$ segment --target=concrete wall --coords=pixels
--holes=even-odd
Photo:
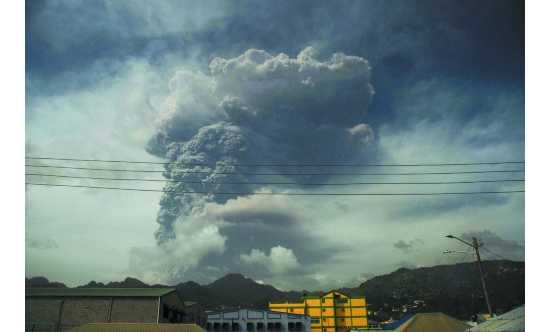
[[[111,302],[111,298],[65,298],[62,306],[61,325],[78,326],[90,322],[107,322],[108,320]]]
[[[111,322],[138,322],[155,323],[157,322],[158,304],[158,298],[114,298],[111,318]]]
[[[25,309],[26,331],[43,332],[55,331],[58,322],[60,311],[61,299],[28,299],[27,297],[26,302]],[[41,324],[38,327],[37,323]]]
[[[40,332],[61,331],[67,330],[73,327],[92,322],[141,322],[156,323],[158,312],[158,298],[152,297],[144,298],[78,297],[72,298],[68,297],[62,298],[34,298],[26,297],[26,331]]]

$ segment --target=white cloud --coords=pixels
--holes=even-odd
[[[281,246],[271,247],[269,254],[267,254],[257,249],[252,249],[250,254],[242,254],[240,257],[241,261],[247,264],[257,264],[263,266],[273,273],[278,275],[287,273],[299,267],[300,265],[292,250]]]
[[[185,278],[185,273],[190,269],[196,267],[205,256],[211,254],[222,254],[225,250],[225,237],[220,234],[219,230],[219,226],[214,223],[209,223],[205,220],[199,219],[194,220],[189,220],[184,223],[179,223],[175,230],[176,237],[158,246],[152,247],[138,247],[132,248],[130,260],[130,272],[148,282],[153,283],[165,283],[172,284],[180,281]]]

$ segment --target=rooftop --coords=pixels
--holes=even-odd
[[[393,331],[398,332],[439,332],[443,331],[454,332],[465,332],[470,326],[463,322],[445,314],[437,312],[438,313],[417,313],[408,320],[406,321],[400,326]]]
[[[26,288],[25,295],[27,297],[161,297],[176,290],[172,288]]]
[[[91,323],[71,329],[70,332],[205,332],[205,330],[194,324],[167,324],[145,323]]]

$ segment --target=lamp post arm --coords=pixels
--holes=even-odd
[[[474,245],[470,243],[455,236],[452,237],[452,238],[457,240],[469,246],[470,247],[475,248],[475,246]]]

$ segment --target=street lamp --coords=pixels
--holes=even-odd
[[[479,247],[481,246],[478,241],[476,237],[472,237],[472,244],[466,241],[453,235],[450,234],[445,236],[447,238],[454,239],[474,249],[476,254],[478,268],[479,270],[482,287],[487,307],[490,317],[492,317],[492,311],[487,290],[484,276],[481,264],[481,260],[479,252]]]
[[[450,250],[446,250],[442,252],[444,253],[442,254],[446,254],[459,253],[466,254],[470,252],[464,251],[460,251]]]

